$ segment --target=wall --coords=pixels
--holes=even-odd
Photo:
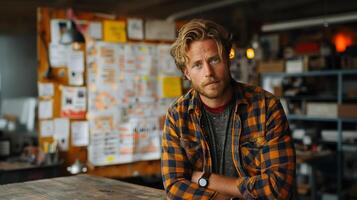
[[[18,23],[12,24],[13,27],[7,24],[6,25],[2,24],[0,31],[0,65],[1,87],[2,98],[8,98],[28,96],[37,96],[37,57],[36,36],[35,19],[33,22],[22,25]]]

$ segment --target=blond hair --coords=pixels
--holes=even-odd
[[[216,42],[218,50],[220,54],[221,59],[225,58],[229,64],[229,56],[230,50],[232,46],[231,41],[231,35],[220,25],[214,22],[209,20],[199,19],[194,19],[182,26],[179,32],[176,40],[173,44],[170,52],[174,59],[177,67],[179,69],[183,72],[185,67],[188,62],[187,52],[189,49],[191,43],[195,41],[199,41],[208,39],[212,39]]]

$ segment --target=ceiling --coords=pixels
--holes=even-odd
[[[206,11],[202,10],[197,12],[196,16],[209,16],[227,19],[239,11],[245,17],[249,17],[261,21],[271,21],[326,14],[354,11],[357,9],[357,0],[0,0],[0,10],[2,14],[9,15],[16,13],[21,15],[26,14],[38,6],[62,7],[72,7],[76,9],[110,13],[114,13],[127,16],[128,15],[149,17],[158,18],[166,18],[175,13],[198,7],[210,5],[218,3],[222,6]],[[191,15],[186,17],[193,17]]]
[[[259,32],[262,24],[310,17],[321,16],[353,12],[357,10],[357,0],[0,0],[0,26],[7,24],[11,24],[15,21],[28,25],[35,22],[36,16],[36,8],[39,6],[44,6],[60,8],[66,8],[70,7],[75,10],[109,13],[115,14],[119,16],[133,16],[147,18],[152,18],[165,19],[170,18],[182,20],[196,17],[203,18],[208,18],[223,24],[234,32],[239,32],[243,40],[247,37],[243,35],[253,32]]]

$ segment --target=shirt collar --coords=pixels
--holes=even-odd
[[[239,105],[244,104],[248,104],[247,98],[248,98],[244,91],[242,83],[237,82],[233,80],[231,82],[232,86],[233,84],[234,89],[233,89],[235,97],[236,103],[236,105],[235,112],[239,111],[238,110]],[[198,92],[191,88],[189,92],[188,93],[193,95],[190,96],[188,110],[190,113],[193,112],[197,114],[199,116],[201,116],[201,106],[203,106],[201,100],[200,100]]]

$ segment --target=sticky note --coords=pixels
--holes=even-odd
[[[111,42],[121,42],[123,43],[127,41],[126,32],[126,26],[124,21],[117,21],[111,20],[108,20],[104,21],[104,41]]]
[[[162,95],[164,98],[168,98],[177,97],[181,95],[182,95],[181,77],[169,76],[171,77],[162,77]]]

